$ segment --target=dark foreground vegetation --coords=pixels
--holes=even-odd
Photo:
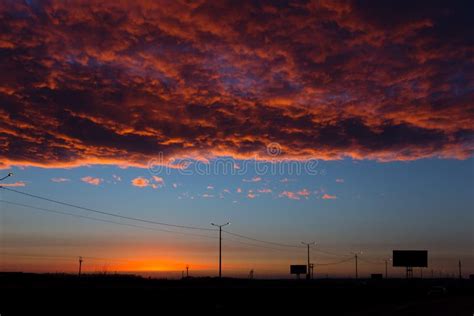
[[[260,312],[263,316],[270,312],[276,312],[292,315],[303,313],[319,315],[474,315],[474,280],[438,279],[419,279],[359,280],[321,279],[309,281],[303,280],[260,280],[197,278],[178,280],[149,279],[131,275],[85,275],[79,276],[63,274],[0,273],[0,312],[1,316],[20,315],[82,314],[86,315],[97,314],[161,315],[165,312],[211,314],[239,314],[244,315],[251,312]]]

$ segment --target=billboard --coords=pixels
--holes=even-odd
[[[307,266],[305,265],[290,265],[290,274],[306,274],[307,272]]]
[[[393,267],[428,267],[428,250],[393,250]]]

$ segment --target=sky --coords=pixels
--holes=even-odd
[[[0,267],[1,271],[77,272],[79,255],[84,257],[83,267],[86,272],[131,271],[177,278],[188,264],[193,275],[216,275],[218,260],[218,233],[210,223],[231,223],[223,232],[224,275],[245,276],[253,269],[256,277],[288,277],[289,264],[306,264],[306,249],[300,242],[316,241],[311,257],[317,277],[354,275],[354,253],[359,252],[359,274],[382,273],[393,249],[427,249],[430,257],[426,274],[457,274],[458,260],[462,260],[464,274],[474,273],[474,163],[474,76],[474,4],[470,1],[318,1],[126,1],[120,2],[4,1],[0,2],[0,176],[14,174],[0,183]],[[403,268],[390,268],[391,275],[403,275]]]

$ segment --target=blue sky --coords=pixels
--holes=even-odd
[[[123,215],[177,224],[210,227],[209,222],[223,223],[230,221],[229,231],[264,240],[294,244],[304,240],[315,240],[321,249],[344,256],[361,249],[372,262],[390,255],[392,248],[425,249],[440,257],[434,265],[443,266],[459,257],[466,258],[466,268],[472,268],[473,220],[473,160],[450,160],[426,159],[412,162],[382,162],[343,160],[317,163],[317,174],[256,174],[251,166],[245,175],[208,174],[204,175],[183,175],[182,171],[170,169],[160,174],[153,174],[147,169],[100,166],[65,169],[13,168],[14,175],[7,183],[26,183],[14,189],[82,206]],[[72,240],[72,253],[91,252],[95,255],[107,249],[110,235],[103,236],[102,232],[107,232],[115,239],[122,235],[135,240],[144,234],[141,229],[91,221],[37,211],[2,203],[2,228],[4,240],[15,239],[16,248],[7,250],[22,253],[23,248],[28,246],[28,236],[34,236],[37,250],[46,247],[54,254],[58,249],[48,248],[51,236]],[[97,215],[2,191],[2,199],[9,201],[90,216]],[[158,233],[167,246],[184,243],[191,239],[193,244],[202,245],[212,253],[212,246],[206,238]],[[153,175],[160,176],[165,183],[156,188],[132,186],[132,180],[140,177],[152,180]],[[82,181],[86,177],[99,178],[101,183],[95,185]],[[277,251],[276,262],[292,253]],[[284,191],[294,192],[298,200],[282,195]],[[75,244],[83,238],[90,241],[89,246]],[[331,262],[332,257],[321,254],[321,261]],[[152,247],[151,237],[147,231],[146,245]],[[333,199],[322,199],[324,193],[331,195]],[[119,257],[116,251],[112,251],[108,256]],[[282,266],[276,271],[281,273],[287,268]],[[200,258],[211,266],[213,261]],[[263,253],[275,251],[263,248]],[[308,191],[308,196],[297,193]],[[249,192],[256,195],[249,199]]]

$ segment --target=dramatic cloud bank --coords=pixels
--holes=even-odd
[[[167,157],[189,157],[204,159],[220,156],[230,156],[241,159],[267,157],[266,145],[276,142],[282,148],[277,158],[306,159],[338,159],[346,157],[387,161],[433,157],[465,159],[473,153],[474,99],[473,1],[445,1],[271,1],[171,1],[103,1],[92,4],[82,1],[2,1],[0,7],[0,168],[15,165],[51,167],[71,167],[89,164],[114,164],[122,166],[144,166],[161,152]]]

